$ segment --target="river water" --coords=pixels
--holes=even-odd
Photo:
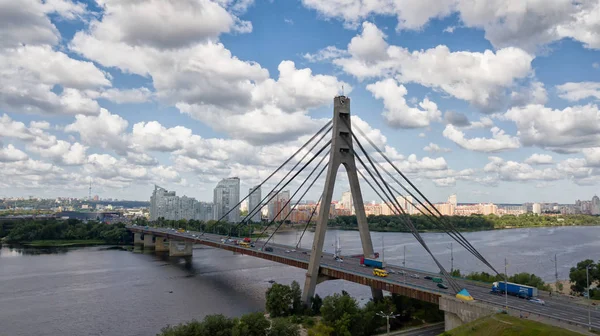
[[[302,285],[305,271],[256,258],[215,249],[197,247],[190,263],[162,258],[150,253],[136,253],[96,247],[52,249],[26,249],[3,246],[0,250],[0,336],[57,335],[155,335],[165,326],[203,317],[208,314],[221,313],[230,316],[238,316],[248,312],[264,310],[264,291],[269,287],[269,279],[285,284],[297,279]],[[569,268],[585,258],[600,259],[600,227],[560,227],[505,230],[468,233],[463,234],[499,271],[503,271],[505,257],[508,264],[508,273],[526,272],[535,273],[547,281],[554,281],[554,254],[557,254],[559,279],[568,279]],[[372,232],[372,238],[376,251],[384,251],[385,261],[394,264],[402,264],[406,246],[406,267],[435,271],[435,264],[409,233],[385,233]],[[332,231],[327,233],[325,250],[333,252],[335,239],[339,239],[343,255],[360,253],[360,240],[357,231]],[[345,290],[362,302],[368,300],[370,292],[366,287],[338,280],[324,282],[317,287],[317,293],[322,296]],[[422,235],[441,263],[449,269],[451,264],[450,238],[444,234],[428,233]],[[454,266],[464,272],[489,270],[455,242],[452,247]],[[277,234],[276,243],[294,244],[298,237],[295,232]],[[313,233],[307,232],[302,243],[302,247],[310,247]]]

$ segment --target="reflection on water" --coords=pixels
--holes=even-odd
[[[162,327],[217,313],[233,316],[264,309],[264,293],[271,280],[287,284],[294,280],[302,282],[306,271],[260,259],[211,248],[195,248],[193,257],[173,258],[137,248],[130,252],[99,247],[69,248],[35,248],[3,245],[0,249],[0,335],[155,335]],[[559,278],[568,278],[569,268],[579,261],[590,257],[596,259],[599,249],[600,227],[567,227],[561,228],[523,229],[464,233],[465,237],[498,269],[503,269],[504,257],[509,259],[509,273],[533,272],[550,282],[554,277],[554,253],[558,253]],[[385,258],[388,263],[402,264],[405,246],[407,267],[435,270],[435,265],[410,234],[373,232],[371,237],[378,252],[385,243]],[[361,245],[357,231],[329,231],[326,236],[325,250],[333,252],[335,239],[339,237],[343,255],[360,254]],[[345,290],[364,304],[371,294],[367,287],[337,280],[324,282],[317,287],[317,293],[322,296]],[[422,234],[433,252],[444,265],[450,268],[450,240],[447,235],[438,233]],[[466,272],[487,270],[480,262],[454,242],[454,267]],[[276,236],[277,243],[294,244],[299,236],[292,232]],[[302,242],[303,247],[311,247],[313,232],[307,232]]]
[[[0,244],[0,258],[5,257],[13,257],[23,255],[34,255],[57,254],[63,254],[68,252],[70,248],[64,247],[42,247],[44,248],[36,247],[31,247],[20,245],[16,245]]]

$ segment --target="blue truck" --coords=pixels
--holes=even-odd
[[[538,293],[538,288],[533,287],[514,283],[499,281],[501,282],[494,282],[492,286],[492,293],[499,294],[504,294],[505,292],[510,295],[517,296],[517,297],[530,299],[531,298],[537,297]]]
[[[365,266],[383,269],[384,268],[386,267],[386,263],[382,261],[375,259],[361,257],[360,262],[360,264]]]

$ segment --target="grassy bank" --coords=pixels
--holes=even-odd
[[[34,247],[65,247],[82,246],[103,245],[107,243],[103,240],[33,240],[35,241],[21,243],[24,245]]]
[[[568,330],[549,325],[544,324],[526,319],[514,317],[503,314],[497,314],[491,316],[485,317],[451,330],[442,334],[446,336],[506,336],[510,335],[527,336],[536,336],[540,335],[549,336],[577,336],[581,334]]]

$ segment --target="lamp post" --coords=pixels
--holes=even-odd
[[[591,300],[589,289],[590,289],[589,278],[589,270],[591,266],[592,265],[588,265],[587,267],[586,265],[586,274],[587,290],[587,294],[588,300]],[[591,323],[591,311],[590,309],[591,305],[588,305],[588,327],[590,332],[592,330]]]
[[[380,313],[376,313],[376,315],[387,318],[386,319],[386,324],[387,330],[386,335],[389,335],[390,331],[390,327],[389,320],[391,318],[395,318],[401,314],[393,314],[393,312],[392,312],[389,314],[382,313],[384,312],[382,311],[378,312]]]
[[[452,242],[450,242],[451,258],[451,274],[453,271],[453,246]]]
[[[507,292],[508,286],[507,268],[507,261],[505,257],[505,284],[504,288],[505,294],[505,306],[507,313],[508,311],[508,290]]]

